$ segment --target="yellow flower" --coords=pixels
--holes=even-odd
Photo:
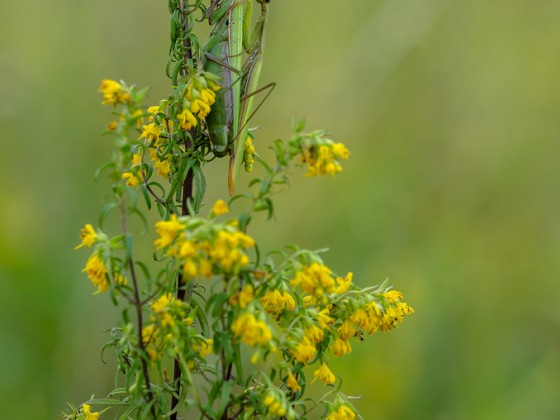
[[[332,153],[336,156],[346,160],[349,158],[349,151],[343,143],[336,143],[332,145]]]
[[[113,105],[125,103],[129,101],[130,97],[129,93],[125,91],[124,87],[116,81],[106,79],[101,82],[100,90],[103,95],[103,100],[102,104],[107,105]]]
[[[208,115],[210,111],[210,107],[207,103],[202,100],[198,99],[199,100],[193,100],[191,103],[190,110],[192,113],[196,115],[202,120]]]
[[[200,99],[209,105],[213,105],[215,102],[216,95],[214,91],[210,89],[203,89],[200,93]]]
[[[142,342],[144,343],[145,349],[151,361],[161,358],[161,349],[157,349],[161,346],[161,340],[159,331],[156,328],[154,324],[149,324],[142,329]]]
[[[348,290],[350,287],[352,283],[353,273],[349,272],[346,276],[345,278],[339,277],[336,280],[337,286],[335,290],[335,294],[340,294]]]
[[[303,337],[300,343],[294,348],[290,350],[296,361],[303,363],[307,363],[314,359],[316,355],[317,350],[313,342],[307,337]]]
[[[219,216],[225,214],[229,212],[229,209],[225,201],[220,199],[216,201],[212,208],[211,215],[215,216]]]
[[[161,312],[165,310],[168,305],[176,300],[176,299],[173,295],[169,293],[170,294],[163,295],[158,298],[151,306],[151,309],[156,312]]]
[[[186,276],[190,278],[193,278],[197,276],[199,271],[197,266],[193,260],[189,259],[186,259],[183,265],[183,271]]]
[[[79,245],[74,248],[78,249],[85,246],[86,248],[90,248],[93,244],[94,242],[98,240],[98,236],[95,231],[91,224],[86,224],[82,230],[81,231],[80,237],[82,241]]]
[[[335,376],[325,363],[324,363],[316,370],[315,370],[313,374],[315,378],[313,381],[317,380],[315,379],[320,379],[325,385],[330,384],[336,382],[336,378]]]
[[[136,187],[140,182],[140,180],[134,173],[130,172],[124,172],[121,176],[121,178],[125,180],[126,185],[130,187]]]
[[[213,343],[214,343],[213,339],[206,339],[206,340],[199,342],[197,342],[193,343],[192,347],[193,351],[198,352],[201,357],[205,357],[213,353]]]
[[[245,164],[245,168],[246,172],[252,172],[252,168],[254,161],[255,148],[252,142],[251,137],[247,137],[244,144],[244,157],[243,159]]]
[[[180,123],[182,128],[186,130],[189,130],[197,125],[197,120],[190,110],[186,109],[184,109],[181,113],[177,115],[177,117]]]
[[[235,338],[240,337],[243,342],[249,346],[253,347],[257,344],[267,344],[272,338],[272,334],[266,323],[255,318],[253,314],[249,313],[245,313],[238,317],[233,323],[231,328]]]
[[[97,254],[93,254],[88,260],[84,269],[83,272],[86,272],[88,277],[94,285],[98,287],[98,291],[101,292],[108,290],[109,284],[107,277],[108,270],[101,259]]]
[[[395,327],[403,321],[404,316],[410,314],[414,312],[413,308],[409,306],[403,302],[399,302],[394,305],[387,308],[383,314],[381,319],[381,323],[380,327],[382,331],[388,331]]]
[[[288,377],[286,380],[286,386],[292,390],[293,392],[297,392],[301,391],[301,387],[292,372],[288,372]]]
[[[289,293],[285,292],[281,292],[275,289],[267,291],[261,299],[261,301],[266,312],[270,314],[275,316],[284,310],[294,311],[295,307],[295,300]]]
[[[180,222],[174,213],[169,221],[160,221],[156,223],[156,231],[159,237],[155,242],[156,249],[161,249],[169,245],[176,238],[178,233],[186,228],[185,224]]]
[[[83,412],[85,415],[85,416],[84,420],[97,420],[99,417],[99,413],[97,412],[91,412],[90,405],[86,404],[83,404],[82,407]]]
[[[169,178],[169,174],[171,169],[171,166],[169,160],[160,160],[155,163],[154,166],[157,170],[159,175],[165,178]]]
[[[319,175],[334,175],[342,171],[342,168],[337,158],[344,159],[348,159],[349,155],[348,149],[341,143],[327,143],[329,144],[313,145],[308,149],[303,149],[301,153],[301,161],[308,164],[308,169],[307,176],[311,177]]]
[[[321,301],[325,300],[325,293],[330,294],[335,292],[335,281],[332,277],[331,271],[327,266],[314,262],[309,266],[305,267],[296,273],[294,278],[289,282],[294,286],[299,286],[301,290],[312,295],[315,301]]]
[[[263,399],[263,404],[268,407],[268,411],[271,415],[281,417],[286,413],[286,409],[282,401],[278,400],[271,392]]]
[[[351,346],[349,342],[340,338],[337,338],[334,343],[331,347],[331,352],[336,356],[341,356],[343,355],[351,352]]]
[[[250,237],[241,232],[237,231],[231,232],[225,229],[219,231],[213,244],[209,246],[207,253],[212,261],[220,266],[221,270],[227,273],[237,273],[243,268],[249,264],[249,258],[243,250],[254,245],[254,240]]]
[[[326,329],[328,328],[328,325],[333,323],[334,319],[328,315],[330,312],[328,308],[324,308],[326,309],[321,310],[317,316],[317,321],[319,324],[321,328]]]
[[[242,289],[238,294],[234,296],[230,299],[230,303],[235,304],[242,308],[246,308],[251,301],[252,303],[254,296],[254,291],[252,285],[248,285]]]
[[[134,111],[131,116],[131,119],[136,119],[136,124],[138,127],[142,127],[143,123],[143,111],[140,109],[138,109]]]
[[[126,277],[125,277],[119,273],[115,273],[114,275],[114,279],[115,283],[121,286],[125,286],[127,285],[127,281]]]
[[[140,138],[144,138],[148,140],[154,140],[154,141],[158,139],[161,133],[161,129],[160,126],[155,123],[152,122],[151,124],[145,125],[142,126],[143,130],[140,136]]]
[[[383,296],[387,299],[388,303],[393,304],[394,304],[403,299],[403,294],[400,292],[395,290],[392,290],[385,292],[381,295]]]
[[[318,327],[314,325],[311,326],[304,329],[305,336],[314,343],[318,343],[322,341],[324,336],[323,329]]]
[[[355,414],[348,406],[342,405],[335,410],[330,412],[326,419],[327,420],[354,420],[355,418]]]
[[[345,320],[342,324],[338,329],[339,334],[341,339],[343,340],[347,340],[351,337],[356,333],[356,330],[352,321],[350,320]]]

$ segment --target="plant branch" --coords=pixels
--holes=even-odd
[[[189,215],[189,203],[193,197],[193,188],[194,174],[191,168],[189,169],[183,182],[182,188],[181,205],[181,214],[184,216]],[[178,411],[179,411],[177,406],[179,402],[178,397],[181,393],[182,374],[181,369],[181,364],[179,358],[174,359],[174,376],[173,383],[176,387],[176,393],[172,395],[171,406],[171,411],[173,412],[170,416],[170,420],[176,420]],[[186,36],[184,41],[185,57],[184,63],[182,71],[183,75],[187,75],[189,71],[188,68],[188,63],[192,61],[192,47],[190,37]],[[188,6],[184,0],[180,2],[181,16],[184,18],[183,27],[184,34],[188,34],[190,30],[190,26]],[[184,302],[186,295],[186,281],[183,275],[179,274],[177,278],[177,299]],[[191,141],[193,130],[188,135],[184,136],[185,150],[188,151],[193,147]]]
[[[146,352],[143,337],[143,326],[142,303],[140,299],[140,295],[137,278],[136,276],[134,262],[132,255],[127,255],[128,263],[133,286],[134,298],[133,302],[136,310],[137,320],[137,331],[139,342],[139,347],[141,351],[141,362],[143,375],[145,380],[146,392],[146,402],[151,405],[151,413],[154,419],[158,418],[153,403],[153,394],[151,386],[148,368],[145,358]],[[126,211],[124,198],[121,197],[120,203],[121,219],[121,225],[123,233],[126,236],[128,232],[126,221]]]

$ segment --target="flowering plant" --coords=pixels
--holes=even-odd
[[[304,165],[309,177],[338,174],[350,153],[344,145],[329,139],[324,131],[305,132],[302,123],[297,126],[290,141],[275,140],[272,145],[276,162],[268,164],[254,151],[253,134],[244,127],[249,120],[247,80],[256,77],[255,60],[261,60],[267,0],[258,0],[262,14],[256,25],[258,56],[253,49],[243,49],[247,61],[237,68],[243,85],[238,96],[226,100],[235,83],[223,70],[235,74],[232,34],[228,40],[229,51],[220,61],[209,56],[222,33],[235,24],[236,8],[250,6],[228,1],[169,1],[172,18],[172,44],[169,67],[174,88],[167,98],[150,107],[143,106],[148,91],[113,80],[103,80],[100,90],[105,104],[114,108],[116,118],[107,126],[116,143],[109,162],[104,167],[112,181],[112,200],[102,211],[98,228],[86,223],[81,233],[81,243],[76,247],[91,250],[84,271],[99,293],[107,294],[115,305],[125,306],[119,325],[111,330],[111,341],[104,347],[116,351],[118,387],[103,398],[92,398],[79,407],[70,406],[66,419],[95,419],[105,412],[119,418],[177,418],[182,415],[213,419],[230,419],[255,417],[304,418],[321,406],[326,419],[354,419],[358,410],[340,390],[341,381],[329,367],[331,359],[351,353],[353,341],[395,328],[412,309],[403,300],[403,295],[384,284],[360,289],[353,281],[352,273],[336,274],[324,263],[320,252],[291,247],[288,251],[263,253],[249,233],[252,219],[260,211],[273,216],[273,194],[279,186],[288,182],[286,172],[290,165]],[[219,200],[208,210],[203,206],[206,187],[203,169],[212,159],[230,155],[229,187],[234,193],[237,167],[242,164],[249,173],[255,163],[262,165],[263,175],[252,179],[248,190],[225,201]],[[157,210],[159,218],[155,225],[154,262],[139,261],[133,245],[143,237],[129,227],[132,215],[147,221],[144,208]],[[208,20],[214,29],[203,48],[192,29],[194,22]],[[318,379],[329,390],[319,399],[309,398],[306,392]],[[106,227],[106,221],[114,214],[118,229]],[[225,120],[224,127],[216,122],[229,113],[238,115]],[[226,134],[227,144],[220,144],[219,131]],[[208,69],[220,62],[219,74]]]

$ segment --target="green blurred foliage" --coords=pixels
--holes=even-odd
[[[333,370],[344,377],[346,393],[363,397],[357,404],[366,419],[552,419],[558,417],[559,326],[560,222],[559,122],[560,2],[544,1],[357,0],[353,2],[272,0],[263,81],[276,81],[279,85],[254,120],[259,128],[256,149],[266,155],[266,146],[275,137],[288,137],[293,118],[306,117],[308,129],[327,128],[335,139],[345,142],[353,153],[343,174],[333,179],[305,179],[302,172],[294,169],[291,186],[277,200],[277,216],[272,223],[259,222],[253,234],[269,248],[294,243],[315,249],[330,246],[326,261],[338,272],[352,271],[360,285],[380,283],[387,275],[417,312],[397,330],[355,345],[352,355],[333,362]],[[87,253],[73,252],[82,225],[96,220],[109,184],[103,179],[96,183],[91,175],[106,158],[111,140],[100,135],[111,115],[96,91],[102,78],[122,79],[140,86],[151,85],[153,102],[166,95],[169,83],[164,74],[168,42],[167,3],[141,0],[33,1],[2,4],[3,23],[0,27],[0,123],[2,138],[0,229],[0,403],[2,418],[29,419],[54,418],[69,400],[76,404],[111,390],[113,366],[101,364],[99,352],[118,313],[103,296],[91,296],[93,288],[81,272]],[[208,170],[209,200],[226,196],[226,164]]]

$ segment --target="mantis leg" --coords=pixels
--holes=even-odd
[[[241,164],[241,158],[236,158],[243,155],[244,142],[248,131],[248,123],[254,114],[253,108],[254,102],[254,95],[268,86],[272,87],[276,84],[270,84],[261,89],[257,89],[258,83],[262,68],[262,58],[264,46],[264,30],[268,9],[268,0],[257,0],[261,5],[261,13],[257,21],[252,35],[250,37],[248,28],[244,32],[246,44],[250,44],[246,50],[250,54],[243,67],[243,72],[244,78],[242,88],[242,96],[245,100],[240,111],[240,118],[238,130],[234,131],[236,135],[235,149],[230,161],[230,168],[228,178],[228,185],[230,194],[233,195],[235,190],[235,185]],[[250,26],[250,16],[246,14],[245,19],[245,24]],[[271,91],[270,89],[263,101],[267,98]],[[262,100],[257,108],[262,105]]]

